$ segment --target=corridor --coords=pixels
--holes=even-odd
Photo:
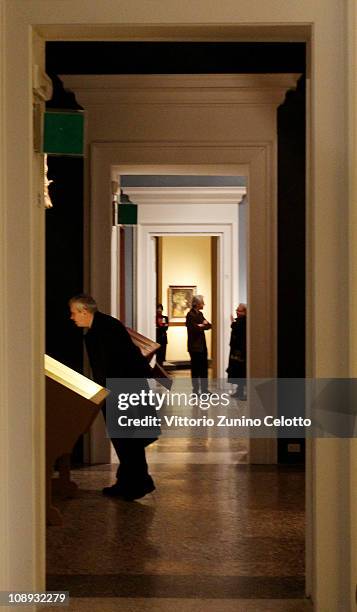
[[[313,609],[304,599],[304,472],[300,467],[250,466],[246,464],[246,445],[243,439],[214,438],[210,439],[164,438],[148,449],[148,462],[157,487],[156,492],[137,502],[131,503],[101,496],[101,488],[114,482],[116,465],[100,465],[73,470],[72,477],[80,487],[77,498],[60,502],[64,518],[64,527],[48,527],[47,544],[47,590],[68,590],[71,598],[69,610],[88,612],[120,610],[124,612],[169,612],[174,605],[176,611],[235,612],[301,612]]]

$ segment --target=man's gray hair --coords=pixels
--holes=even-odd
[[[204,296],[202,295],[194,295],[192,299],[192,308],[194,308],[200,304],[204,302]]]
[[[93,297],[89,295],[85,294],[79,294],[72,297],[69,301],[69,306],[76,305],[79,311],[83,311],[84,308],[90,313],[94,314],[97,310],[97,304]]]

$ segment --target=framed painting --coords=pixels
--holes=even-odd
[[[183,321],[185,318],[187,313],[190,309],[193,296],[197,294],[197,286],[169,286],[168,291],[168,310],[169,320],[179,320]]]

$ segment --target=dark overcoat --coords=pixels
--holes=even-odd
[[[150,378],[152,375],[152,370],[148,362],[142,354],[140,350],[133,342],[125,326],[117,319],[101,312],[97,311],[94,315],[92,324],[85,336],[85,342],[92,371],[94,380],[100,385],[105,386],[106,382],[106,378]]]
[[[208,324],[204,327],[199,327],[203,322],[205,320],[202,311],[193,308],[186,314],[186,323],[188,339],[187,348],[189,353],[194,353],[198,352],[202,353],[207,352],[207,348],[205,335],[205,331],[211,328],[211,324]]]
[[[163,315],[162,318],[162,323],[165,325],[158,325],[158,321],[157,320],[156,331],[156,342],[158,342],[161,346],[166,345],[168,344],[167,333],[167,326],[169,322],[168,317]]]
[[[94,380],[102,386],[110,388],[113,392],[108,397],[103,412],[107,422],[107,426],[111,432],[117,431],[117,418],[115,393],[140,393],[142,389],[148,393],[149,389],[147,378],[152,378],[152,370],[148,362],[139,349],[133,342],[126,328],[118,319],[97,311],[94,316],[92,324],[85,335],[85,342]],[[138,437],[143,439],[144,445],[149,444],[155,440],[160,433],[160,428],[150,426],[146,428],[125,428],[124,437]],[[135,407],[130,407],[126,413],[128,417],[156,416],[155,406],[147,405],[139,405]],[[112,382],[112,387],[108,385],[107,379],[121,379],[116,383]],[[110,437],[120,437],[116,434],[112,433]]]
[[[231,328],[230,351],[228,369],[227,367],[228,380],[246,377],[246,316],[236,318],[232,323]]]

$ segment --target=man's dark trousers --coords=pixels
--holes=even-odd
[[[148,466],[146,461],[145,448],[146,445],[144,440],[139,438],[111,438],[114,447],[119,459],[119,465],[116,475],[120,485],[127,494],[135,496],[137,493],[141,493],[145,488],[153,484],[152,478],[148,473]]]
[[[191,365],[192,388],[194,393],[204,392],[208,392],[208,363],[207,348],[203,351],[190,351]]]

